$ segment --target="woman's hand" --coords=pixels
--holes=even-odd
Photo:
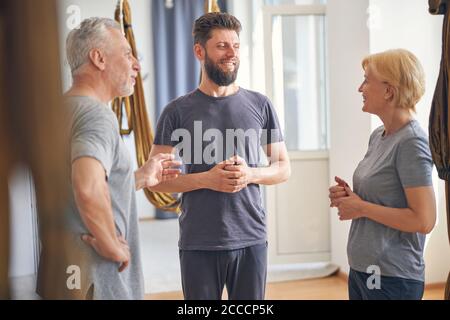
[[[329,188],[330,207],[336,207],[338,210],[339,220],[348,220],[360,218],[362,215],[362,209],[365,203],[358,195],[353,192],[347,182],[340,178],[336,176],[335,180],[337,184]]]
[[[335,199],[336,200],[340,198],[345,197],[348,195],[345,189],[346,185],[348,187],[350,186],[342,179],[336,176],[335,180],[337,184],[336,185],[329,188],[330,207],[336,207],[335,203]]]
[[[336,207],[338,210],[339,220],[348,220],[357,219],[363,216],[362,214],[365,203],[360,197],[351,190],[349,186],[344,186],[344,190],[348,196],[341,197],[333,200],[332,203],[332,207]]]

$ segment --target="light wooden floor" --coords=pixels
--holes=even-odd
[[[268,283],[266,291],[266,299],[269,300],[348,300],[347,283],[343,278],[336,276],[332,276],[326,278],[273,283]],[[425,289],[424,300],[442,300],[444,295],[445,288],[443,284],[441,285],[433,285]],[[144,297],[148,300],[179,300],[183,299],[182,292],[166,292],[168,293],[149,294]],[[226,298],[226,292],[223,297]]]

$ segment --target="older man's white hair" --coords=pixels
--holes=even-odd
[[[74,74],[79,67],[89,61],[89,54],[91,50],[97,48],[102,49],[106,49],[106,45],[108,37],[107,29],[110,28],[121,30],[119,23],[113,20],[108,18],[93,17],[83,20],[79,27],[72,30],[69,34],[66,40],[66,50],[67,58],[72,74]]]

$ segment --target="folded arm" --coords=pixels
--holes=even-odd
[[[331,207],[338,207],[340,220],[347,220],[365,217],[395,229],[405,232],[417,232],[425,234],[429,233],[434,227],[436,220],[436,207],[434,191],[432,186],[413,187],[404,189],[408,204],[408,208],[396,208],[388,207],[376,204],[363,200],[351,190],[347,183],[336,176],[337,185],[330,187],[330,195]]]
[[[287,150],[284,142],[277,142],[265,146],[264,150],[269,160],[269,166],[263,167],[251,168],[251,179],[250,183],[269,185],[277,184],[286,181],[290,176],[291,172],[290,163]]]
[[[378,222],[390,227],[396,229],[406,232],[417,232],[425,234],[430,233],[434,227],[436,220],[436,212],[435,199],[433,187],[430,186],[426,187],[405,188],[405,192],[408,203],[408,208],[401,209],[397,208],[392,208],[374,204],[369,202],[364,202],[361,212],[362,216]]]

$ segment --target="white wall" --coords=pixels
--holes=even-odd
[[[22,166],[17,166],[9,178],[10,204],[10,232],[11,238],[10,251],[11,249],[9,277],[19,277],[34,274],[37,269],[37,245],[35,241],[37,241],[36,214],[32,208],[35,204],[34,195],[31,178],[29,170]]]
[[[154,118],[154,88],[153,84],[154,78],[151,24],[151,2],[147,0],[133,0],[128,2],[130,3],[132,16],[132,25],[136,41],[137,49],[142,69],[141,74],[144,79],[144,91],[148,112],[153,128],[156,122]],[[63,86],[65,91],[70,87],[71,81],[70,70],[65,55],[65,40],[71,29],[69,28],[76,14],[72,9],[79,10],[81,20],[94,16],[114,18],[114,12],[116,7],[117,1],[113,0],[61,0],[58,2],[59,8],[59,16],[60,20],[59,24],[60,36],[61,57],[63,68]],[[137,193],[137,202],[138,212],[140,217],[154,217],[154,208],[146,198],[142,190]],[[135,153],[134,136],[123,138],[135,162],[135,167],[137,167]]]
[[[440,66],[442,38],[442,26],[443,16],[433,16],[428,13],[428,2],[421,0],[370,0],[371,27],[370,36],[370,49],[372,53],[394,48],[403,48],[409,50],[415,54],[421,62],[424,68],[426,76],[426,93],[417,106],[417,118],[424,129],[428,130],[428,119],[432,100]],[[426,274],[426,282],[431,283],[446,281],[450,266],[450,250],[446,228],[445,187],[435,172],[434,179],[436,196],[438,201],[438,224],[428,239],[425,252]],[[380,123],[375,119],[372,129]]]
[[[360,62],[369,52],[369,31],[366,27],[368,0],[329,0],[327,7],[327,17],[328,21],[327,34],[328,47],[330,126],[330,185],[334,183],[334,176],[340,176],[351,184],[353,171],[366,152],[370,133],[370,116],[361,111],[362,99],[357,90],[363,78]],[[348,272],[348,264],[346,252],[347,237],[350,223],[341,221],[337,218],[336,209],[331,209],[331,261],[340,267],[342,271]]]
[[[409,50],[415,54],[421,62],[424,68],[426,76],[426,91],[424,96],[418,104],[416,117],[425,129],[428,125],[428,120],[429,112],[439,71],[441,52],[441,46],[442,24],[443,16],[435,16],[428,13],[428,2],[421,0],[370,0],[370,5],[369,9],[370,15],[370,52],[374,53],[390,49],[399,48],[403,48]],[[380,124],[378,117],[373,117],[373,129]]]
[[[446,281],[448,273],[450,270],[450,249],[448,240],[447,225],[447,219],[445,209],[446,204],[445,197],[445,184],[442,180],[434,179],[438,186],[436,194],[438,205],[438,219],[437,224],[429,237],[426,245],[425,254],[426,273],[425,275],[427,283],[437,283]]]

